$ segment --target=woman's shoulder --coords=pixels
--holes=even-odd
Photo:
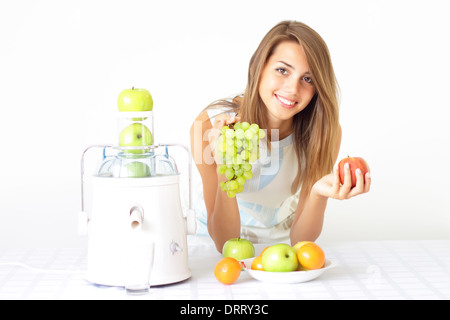
[[[235,102],[237,98],[229,99],[218,100],[212,103],[200,112],[195,121],[199,121],[203,122],[208,121],[214,122],[215,118],[226,117],[227,115],[236,114],[238,111],[238,106]]]

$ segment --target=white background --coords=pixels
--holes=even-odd
[[[329,46],[341,90],[341,123],[343,130],[342,155],[363,156],[370,164],[374,184],[369,194],[347,201],[330,200],[320,241],[396,239],[450,239],[450,198],[449,152],[450,138],[448,89],[449,85],[450,57],[448,6],[446,1],[302,1],[298,0],[158,1],[61,1],[31,1],[19,0],[0,2],[0,248],[51,246],[84,246],[86,239],[77,236],[77,214],[80,209],[80,160],[83,149],[93,143],[116,143],[116,99],[121,90],[133,86],[149,89],[154,99],[156,141],[188,144],[189,127],[196,114],[211,101],[244,91],[249,59],[266,32],[279,21],[290,19],[305,22],[321,34]]]

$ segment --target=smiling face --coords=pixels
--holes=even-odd
[[[307,106],[315,94],[315,88],[313,84],[307,59],[303,49],[298,43],[291,41],[284,41],[277,45],[262,71],[258,90],[260,97],[267,109],[267,113],[268,129],[280,129],[280,139],[289,134],[292,130],[293,117]]]

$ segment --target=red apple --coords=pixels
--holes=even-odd
[[[347,163],[349,164],[351,172],[351,178],[352,188],[356,186],[356,176],[355,172],[359,167],[364,177],[368,170],[368,166],[366,162],[363,158],[357,157],[349,157],[348,155],[348,157],[341,160],[338,165],[339,171],[340,180],[342,184],[344,183],[345,173],[344,165]]]

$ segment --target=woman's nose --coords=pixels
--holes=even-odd
[[[285,89],[287,93],[294,94],[298,94],[300,91],[300,82],[298,79],[291,77],[293,78],[288,79],[285,84]]]

